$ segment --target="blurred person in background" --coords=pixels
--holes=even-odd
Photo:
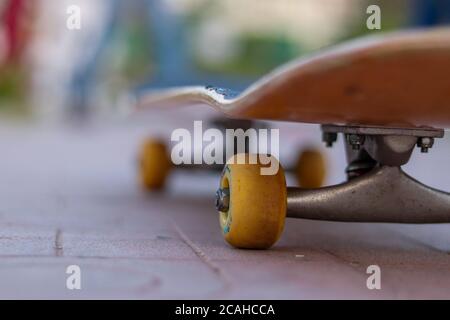
[[[35,114],[41,119],[50,120],[58,120],[76,112],[82,113],[85,105],[85,95],[90,94],[87,89],[91,84],[90,80],[98,62],[98,57],[100,49],[108,38],[108,29],[114,19],[116,0],[97,0],[93,1],[85,0],[37,0],[36,5],[36,20],[34,26],[34,36],[30,44],[29,52],[32,71],[32,88],[30,93],[32,97]],[[71,14],[67,9],[72,6],[78,6],[80,10],[80,29],[71,29],[66,25]]]

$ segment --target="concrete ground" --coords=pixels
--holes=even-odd
[[[149,130],[144,124],[115,125],[88,125],[84,127],[2,126],[0,132],[0,298],[49,298],[72,299],[90,298],[171,299],[237,299],[376,298],[450,298],[450,225],[411,226],[405,225],[332,223],[288,219],[283,237],[272,250],[265,251],[236,250],[224,243],[218,225],[218,219],[213,203],[213,196],[219,179],[215,173],[174,172],[165,193],[147,194],[137,186],[135,176],[135,154],[140,141]],[[435,185],[450,189],[448,167],[438,166],[449,162],[450,152],[448,140],[437,145],[434,156],[419,162],[417,156],[409,169],[418,168],[417,176]],[[81,290],[67,290],[66,285],[66,268],[77,264],[81,269]],[[381,268],[381,290],[369,290],[366,285],[368,266],[374,264]],[[332,162],[335,181],[342,176],[342,153],[338,148],[329,156],[339,158]],[[302,136],[319,139],[315,130]]]

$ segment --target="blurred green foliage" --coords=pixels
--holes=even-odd
[[[196,61],[196,65],[201,69],[211,72],[225,72],[231,74],[256,76],[268,72],[274,68],[298,56],[300,51],[297,45],[288,39],[282,37],[258,35],[252,34],[241,34],[238,39],[239,53],[236,58],[221,64],[207,64],[198,59]]]
[[[27,92],[26,87],[26,82],[27,78],[25,73],[22,68],[16,65],[0,66],[0,112],[4,114],[17,115],[25,115],[29,110],[26,103],[26,96]]]
[[[239,75],[259,76],[288,61],[312,50],[301,46],[301,40],[296,42],[282,35],[282,32],[278,34],[272,32],[268,35],[262,32],[253,34],[243,33],[236,37],[238,44],[239,52],[231,61],[227,60],[215,64],[207,63],[200,58],[195,56],[195,49],[192,58],[193,62],[199,69],[216,73],[229,73]],[[362,9],[357,11],[352,20],[348,22],[344,30],[338,32],[339,36],[333,41],[336,43],[365,35],[396,30],[408,25],[411,4],[409,0],[354,0],[346,3]],[[211,17],[221,18],[222,13],[220,2],[211,0],[204,2],[199,10],[195,10],[186,17],[187,28],[195,33],[196,29],[201,23],[203,19],[215,19]],[[369,30],[365,24],[369,16],[364,9],[373,4],[381,7],[382,30]],[[235,10],[240,10],[238,3]],[[314,34],[314,27],[310,30]]]

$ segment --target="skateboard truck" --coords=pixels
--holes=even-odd
[[[305,189],[293,187],[287,187],[287,217],[294,218],[347,222],[376,222],[422,224],[429,223],[450,223],[450,194],[429,187],[417,181],[402,171],[400,167],[380,166],[370,172],[343,184],[315,189]],[[228,188],[220,188],[216,195],[216,207],[220,213],[229,210],[230,193]]]
[[[444,130],[424,128],[417,129],[355,126],[322,125],[322,130],[325,143],[330,146],[336,141],[338,133],[342,133],[346,140],[346,151],[349,164],[346,171],[350,181],[339,185],[310,190],[295,188],[288,188],[287,203],[287,216],[292,217],[312,219],[355,222],[385,222],[408,223],[441,223],[450,222],[450,194],[429,187],[417,181],[403,172],[400,167],[408,162],[416,145],[421,148],[421,152],[427,152],[433,145],[435,138],[443,138]]]
[[[350,222],[379,222],[402,223],[443,223],[450,222],[450,194],[431,188],[417,181],[406,174],[398,167],[380,166],[372,171],[340,185],[311,190],[295,188],[288,188],[287,195],[287,216],[297,218]]]
[[[349,163],[347,170],[350,181],[338,185],[314,189],[305,189],[293,187],[287,187],[287,217],[320,220],[351,222],[379,222],[402,223],[445,223],[450,222],[450,194],[429,187],[419,182],[403,172],[400,166],[408,162],[416,145],[426,152],[432,146],[434,139],[443,137],[445,131],[434,129],[414,129],[324,125],[322,129],[327,144],[335,142],[338,133],[342,133],[346,137],[347,155]],[[230,192],[228,188],[220,188],[216,195],[216,206],[219,212],[227,212],[230,208]]]

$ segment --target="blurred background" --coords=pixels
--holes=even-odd
[[[260,76],[279,65],[299,56],[343,40],[369,33],[384,32],[412,27],[439,25],[450,21],[450,2],[443,0],[398,0],[394,1],[352,0],[219,0],[95,0],[0,0],[0,112],[2,117],[53,119],[66,119],[74,116],[81,119],[99,115],[112,115],[126,107],[125,93],[144,87],[158,87],[189,84],[211,84],[241,89]],[[378,4],[382,9],[382,27],[380,31],[366,29],[367,7],[371,4]],[[81,10],[81,29],[69,30],[66,25],[69,15],[66,8],[76,4]]]

